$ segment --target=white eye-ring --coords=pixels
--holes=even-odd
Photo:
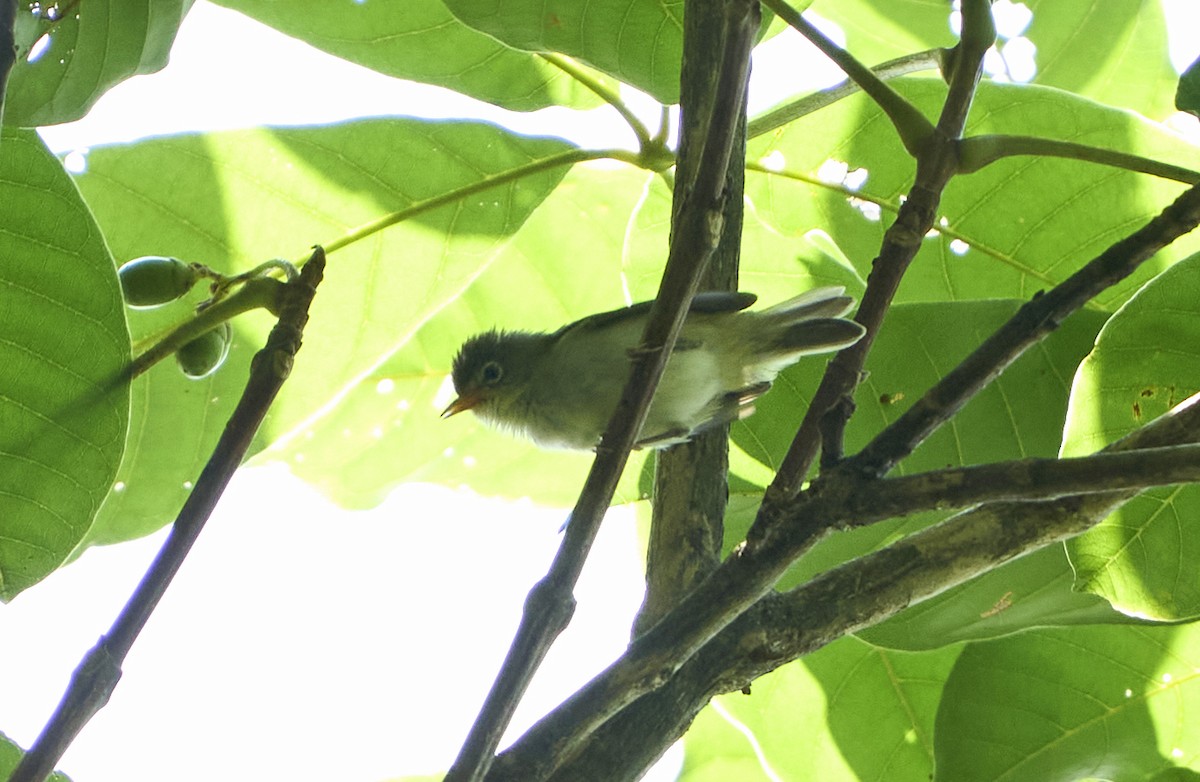
[[[503,375],[503,370],[500,364],[494,361],[490,361],[481,368],[480,376],[483,383],[487,385],[493,385],[499,382]]]

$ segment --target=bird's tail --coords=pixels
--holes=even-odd
[[[757,313],[759,320],[754,329],[761,335],[768,335],[765,353],[788,363],[800,355],[837,351],[853,345],[865,334],[865,329],[857,322],[841,317],[850,310],[855,301],[844,294],[844,287],[831,286],[814,289]]]

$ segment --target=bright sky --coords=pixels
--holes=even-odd
[[[558,544],[564,511],[485,503],[433,487],[407,486],[371,514],[342,512],[276,467],[240,473],[131,655],[113,699],[82,733],[61,766],[79,782],[208,782],[214,779],[287,779],[291,782],[367,782],[446,769],[472,720],[512,635],[527,588],[544,572]],[[419,105],[426,116],[488,116],[521,131],[544,133],[548,117],[498,112],[441,89],[401,83],[337,60],[202,0],[191,11],[165,72],[132,80],[112,91],[83,122],[44,131],[48,144],[61,152],[149,135],[188,130],[331,121]],[[93,551],[0,609],[0,637],[6,639],[0,675],[0,730],[27,747],[50,714],[80,656],[110,624],[162,540],[156,537]],[[620,654],[642,592],[635,526],[628,514],[614,514],[605,524],[577,592],[579,609],[516,717],[518,732]],[[602,111],[566,125],[566,112],[550,112],[555,131],[585,144],[611,146],[615,134],[630,136],[612,113]],[[783,35],[756,56],[760,74],[771,71],[770,60],[796,50]],[[1176,62],[1188,63],[1200,50],[1200,36],[1175,43]],[[759,83],[751,97],[762,108],[780,98],[779,90]],[[828,65],[806,66],[818,82],[835,79]],[[1195,0],[1168,0],[1167,6],[1193,13]],[[669,756],[659,780],[672,778],[678,754]]]

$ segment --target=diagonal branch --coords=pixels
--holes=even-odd
[[[1142,228],[1110,247],[1050,291],[1036,296],[902,415],[880,433],[859,453],[847,460],[843,467],[872,475],[884,474],[959,410],[984,387],[998,376],[1029,347],[1055,329],[1064,319],[1102,291],[1127,277],[1162,248],[1200,225],[1200,185],[1185,192]]]
[[[929,230],[933,227],[942,192],[955,172],[957,163],[956,142],[960,137],[982,68],[983,56],[995,38],[987,0],[971,0],[963,3],[963,36],[952,57],[953,67],[947,75],[950,87],[934,136],[918,155],[915,183],[886,233],[880,254],[875,260],[856,318],[868,330],[865,338],[837,355],[829,365],[776,476],[766,491],[764,505],[767,515],[761,514],[755,525],[763,524],[773,506],[797,494],[824,442],[826,464],[840,460],[845,422],[853,411],[853,392],[859,383],[865,361],[900,282]]]
[[[570,518],[564,540],[546,576],[534,586],[526,600],[522,620],[499,674],[447,777],[447,782],[475,782],[482,779],[492,762],[497,745],[533,675],[555,639],[569,621],[574,608],[573,589],[642,424],[651,399],[700,278],[721,234],[721,211],[732,144],[742,118],[736,108],[743,103],[749,68],[749,58],[759,24],[758,5],[752,0],[730,0],[726,3],[727,27],[709,129],[694,180],[680,210],[663,279],[620,401],[597,450],[597,457]]]
[[[105,705],[121,674],[121,664],[190,550],[236,469],[241,463],[270,406],[291,369],[308,316],[308,308],[324,271],[324,251],[318,246],[298,279],[286,284],[281,300],[279,319],[263,348],[254,356],[247,385],[220,438],[180,512],[161,550],[107,634],[87,653],[73,675],[65,695],[48,723],[13,773],[8,782],[43,782],[87,722]]]

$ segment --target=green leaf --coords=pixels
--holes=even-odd
[[[391,431],[399,400],[376,394],[374,374],[411,340],[414,334],[494,263],[533,208],[556,187],[566,167],[550,165],[571,149],[561,141],[519,138],[482,123],[370,120],[314,129],[256,130],[168,138],[92,151],[80,182],[118,258],[166,254],[227,271],[244,271],[271,257],[304,258],[309,244],[328,243],[391,210],[411,208],[460,188],[478,187],[487,178],[527,170],[516,182],[464,194],[447,205],[414,213],[410,219],[332,254],[296,366],[262,430],[255,450],[281,439],[273,456],[298,462],[297,453],[328,454],[345,462],[355,460],[363,443],[373,441],[373,427]],[[264,339],[272,319],[257,313],[238,319],[229,358],[219,372],[201,381],[188,381],[167,361],[133,384],[135,402],[129,452],[118,476],[125,490],[110,495],[92,540],[108,542],[142,535],[172,520],[243,389],[250,357]],[[348,397],[365,386],[378,401],[371,427],[350,437],[321,425]],[[329,473],[319,485],[336,497],[377,498],[407,476],[385,472],[387,484],[361,487],[352,473]],[[168,307],[130,314],[135,335],[142,339],[188,317],[191,299]],[[433,461],[446,446],[405,440],[402,446]],[[450,356],[436,370],[443,374]]]
[[[3,119],[6,124],[22,126],[49,125],[80,119],[102,95],[117,84],[134,75],[156,72],[166,65],[170,49],[179,26],[194,0],[90,0],[75,4],[45,6],[68,10],[60,21],[28,22],[33,13],[24,2],[20,11],[24,29],[32,32],[18,44],[22,49],[10,78]],[[28,49],[42,34],[49,37],[48,47],[30,63]]]
[[[936,723],[936,780],[1003,782],[1010,780],[1144,779],[1177,765],[1197,768],[1200,739],[1194,728],[1200,718],[1196,652],[1200,628],[1194,627],[1087,627],[1034,631],[996,641],[972,644],[962,653],[946,684]]]
[[[678,101],[682,43],[683,0],[596,0],[586,3],[561,0],[444,0],[450,11],[466,24],[518,49],[565,53],[648,93],[664,104],[672,104]]]
[[[937,235],[927,236],[898,293],[899,301],[1024,298],[1060,282],[1115,241],[1138,229],[1180,193],[1184,185],[1082,161],[1057,158],[1012,157],[950,183],[940,203]],[[891,125],[867,99],[858,95],[751,142],[748,159],[773,170],[747,174],[747,194],[761,218],[786,236],[822,225],[865,278],[900,199],[910,188],[915,166],[897,140]],[[1056,90],[983,83],[975,100],[968,135],[987,133],[1018,134],[1073,141],[1108,149],[1123,150],[1200,170],[1200,150],[1151,122]],[[1100,295],[1091,306],[1111,312],[1152,275],[1200,247],[1200,239],[1189,236],[1159,254],[1131,277]],[[928,115],[935,116],[945,92],[944,84],[930,79],[905,79],[894,85]],[[884,219],[868,214],[872,204],[880,207]],[[845,169],[866,177],[861,186]]]
[[[1154,419],[1200,389],[1200,302],[1200,256],[1192,256],[1155,278],[1110,319],[1097,338],[1095,348],[1080,367],[1073,386],[1063,445],[1064,457],[1089,454]],[[1200,538],[1192,521],[1200,511],[1200,488],[1191,485],[1147,490],[1096,527],[1067,545],[1080,589],[1103,596],[1118,609],[1132,615],[1156,619],[1179,619],[1200,616],[1200,585],[1194,577],[1193,563],[1200,554]]]
[[[1196,116],[1200,116],[1200,57],[1184,71],[1180,77],[1175,98],[1175,105],[1177,109],[1190,113]]]
[[[33,132],[7,130],[0,141],[0,600],[8,600],[64,563],[87,532],[121,460],[128,418],[128,386],[118,376],[129,359],[129,340],[115,267],[99,231],[73,183]]]
[[[880,650],[853,638],[846,638],[754,681],[748,694],[732,693],[714,699],[714,705],[700,714],[684,740],[686,762],[679,782],[751,782],[783,779],[842,780],[881,779],[902,781],[928,779],[932,769],[934,721],[942,684],[959,653],[958,647],[921,655]]]
[[[955,642],[1001,637],[1033,627],[1130,623],[1131,619],[1112,609],[1108,602],[1094,595],[1074,591],[1074,573],[1062,545],[1045,548],[990,571],[960,586],[911,607],[882,623],[858,633],[866,641],[890,648],[916,651],[939,648]]]
[[[294,0],[284,3],[273,0],[223,0],[221,4],[239,11],[326,52],[391,76],[442,86],[504,108],[526,111],[557,105],[585,108],[600,104],[599,97],[534,52],[515,50],[457,20],[440,0],[406,0],[402,3],[368,2],[335,5],[321,0]]]
[[[1033,83],[1069,91],[1086,98],[1139,112],[1155,119],[1162,119],[1171,112],[1171,87],[1175,79],[1167,47],[1166,23],[1161,3],[1144,0],[1089,0],[1082,2],[1065,3],[1054,0],[1025,0],[1033,12],[1033,19],[1025,35],[1036,47],[1037,75]]]

